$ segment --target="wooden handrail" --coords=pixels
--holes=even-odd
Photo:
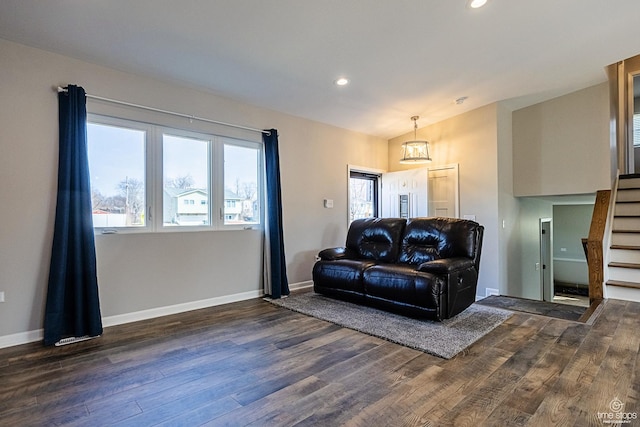
[[[590,303],[603,299],[604,263],[603,242],[611,195],[611,190],[602,190],[597,192],[590,228],[589,235],[587,239],[587,260],[589,276],[589,295]]]

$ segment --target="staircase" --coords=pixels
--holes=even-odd
[[[608,269],[608,280],[606,283],[606,297],[640,302],[640,174],[620,175],[615,201]]]

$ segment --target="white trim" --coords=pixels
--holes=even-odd
[[[263,297],[264,293],[260,290],[255,290],[236,294],[228,295],[201,300],[145,310],[119,315],[109,316],[102,319],[103,327],[107,327],[144,320],[210,307],[257,298]],[[43,340],[44,336],[43,328],[42,329],[1,336],[0,337],[0,348],[4,348]]]
[[[255,150],[257,156],[256,167],[257,175],[256,190],[258,194],[266,194],[261,168],[264,168],[264,144],[260,142],[223,135],[213,132],[185,129],[163,124],[145,122],[128,118],[119,118],[88,112],[88,125],[113,127],[144,132],[145,204],[145,226],[94,227],[94,235],[111,234],[157,233],[224,231],[225,230],[237,230],[263,228],[261,223],[226,224],[223,215],[225,202],[224,197],[224,153],[225,145]],[[165,135],[177,138],[195,139],[207,143],[208,201],[208,225],[167,225],[164,221],[164,165],[163,160]],[[262,212],[266,206],[262,201],[259,207]]]
[[[570,262],[581,263],[586,264],[587,262],[586,260],[582,259],[565,258],[561,258],[557,257],[559,258],[553,258],[552,261],[554,262],[558,261],[559,262]]]
[[[112,326],[144,320],[210,307],[262,297],[265,294],[260,290],[255,290],[242,293],[217,297],[196,301],[161,307],[124,314],[105,317],[102,319],[104,327]]]
[[[40,330],[36,330],[18,333],[12,334],[10,335],[0,336],[0,348],[4,348],[19,345],[37,341],[40,341],[44,339],[44,333],[43,329],[38,329]]]
[[[289,284],[289,289],[292,290],[296,290],[309,288],[313,287],[313,280],[308,280],[310,281],[306,281],[294,283]]]
[[[609,287],[607,283],[610,277],[610,270],[607,266],[611,260],[611,250],[613,222],[614,218],[615,206],[617,199],[617,193],[619,186],[619,181],[620,171],[617,170],[610,197],[602,245],[603,255],[603,281],[602,285],[603,289],[603,298],[609,298]]]
[[[553,295],[555,295],[554,287],[553,252],[553,218],[549,217],[539,218],[538,243],[539,247],[539,269],[540,291],[539,300],[544,301],[553,302]],[[544,268],[545,262],[542,250],[543,248],[543,224],[549,223],[549,246],[547,249],[549,252],[548,256],[551,264],[548,267],[550,283],[548,285],[549,290],[548,294],[551,299],[545,300],[544,276],[547,269]]]

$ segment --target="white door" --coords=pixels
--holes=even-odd
[[[419,168],[402,171],[386,173],[382,174],[381,217],[396,217],[411,218],[427,216],[428,212],[427,201],[427,180],[428,172],[427,168]]]
[[[428,172],[428,216],[435,217],[459,217],[458,188],[458,164],[435,168],[430,168]]]

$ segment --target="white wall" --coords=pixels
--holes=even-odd
[[[361,134],[233,101],[204,91],[121,72],[13,43],[0,40],[0,180],[0,291],[5,291],[6,303],[0,303],[0,344],[35,337],[41,327],[48,275],[54,217],[57,168],[57,96],[51,88],[69,83],[83,86],[88,93],[258,128],[275,128],[279,129],[285,246],[290,283],[309,282],[315,254],[324,247],[343,244],[347,227],[347,163],[380,169],[387,169],[388,147],[386,140]],[[260,293],[261,237],[259,231],[221,231],[97,236],[98,276],[103,317],[113,317],[169,306]],[[138,111],[90,100],[88,107],[90,112],[123,116],[185,128],[225,133],[255,140],[257,135],[199,123],[189,124],[186,120]],[[334,209],[324,209],[323,198],[335,199]]]

